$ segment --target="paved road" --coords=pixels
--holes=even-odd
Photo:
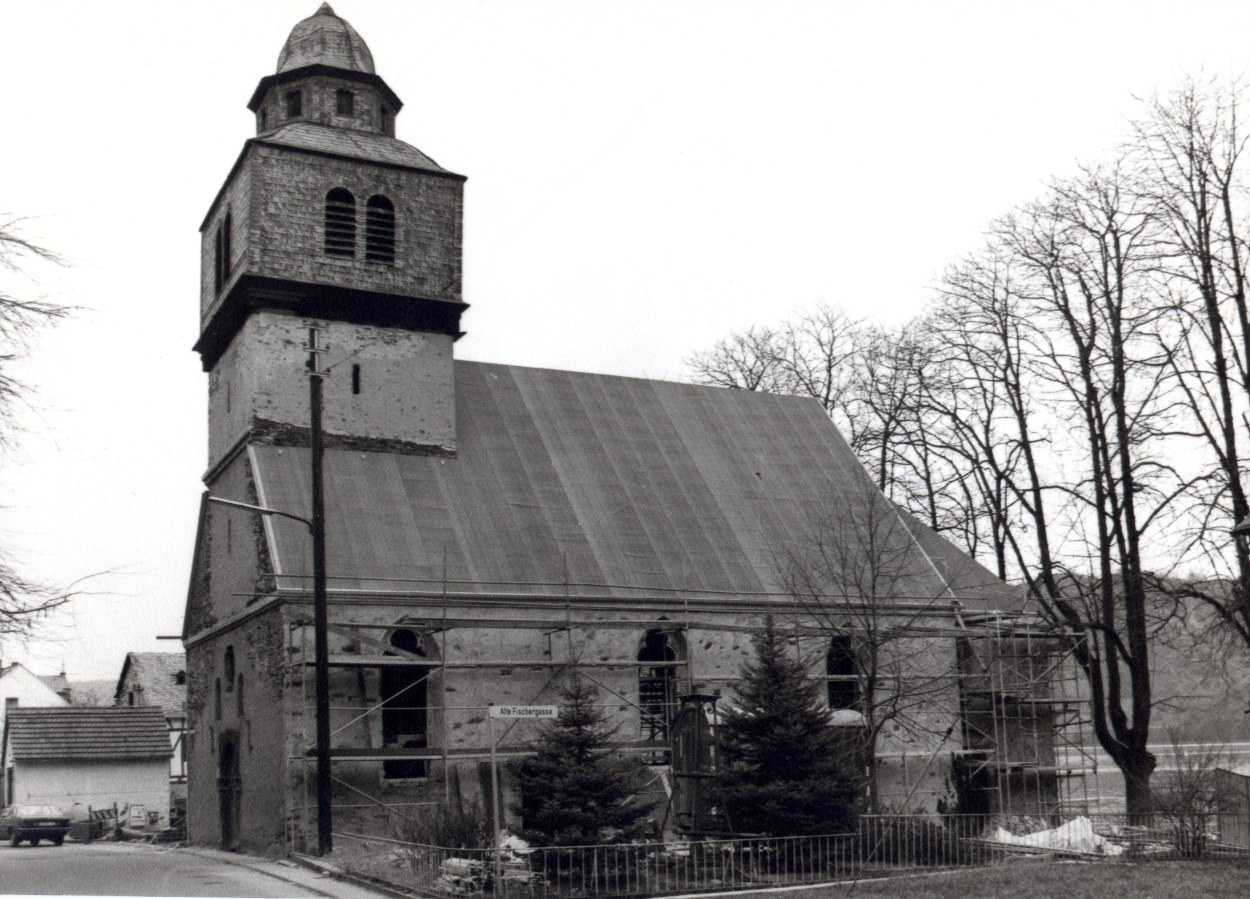
[[[368,892],[299,868],[291,868],[267,860],[239,858],[240,864],[223,853],[201,853],[140,844],[107,842],[87,844],[66,843],[62,848],[45,844],[15,848],[0,843],[0,895],[67,894],[150,896],[253,897],[368,896]]]

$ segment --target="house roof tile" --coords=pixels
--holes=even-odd
[[[127,704],[124,694],[133,688],[137,688],[135,702],[139,705],[148,705],[160,707],[166,717],[186,717],[185,653],[130,652],[127,656],[114,693],[114,702],[119,705]],[[184,675],[183,682],[179,684],[179,675]]]
[[[32,761],[70,759],[88,760],[111,759],[144,759],[167,758],[171,755],[169,730],[161,709],[154,707],[69,707],[47,708],[15,708],[8,713],[6,723],[11,759]]]

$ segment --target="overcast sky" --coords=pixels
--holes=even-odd
[[[465,176],[465,337],[456,348],[461,358],[672,379],[685,377],[684,360],[734,328],[780,320],[822,301],[853,313],[898,323],[922,309],[942,268],[976,246],[988,222],[1122,139],[1139,97],[1171,88],[1186,72],[1238,77],[1250,70],[1250,3],[1043,2],[614,2],[511,0],[338,0],[333,6],[370,44],[379,73],[405,102],[397,135]],[[126,650],[177,650],[156,636],[180,632],[206,448],[206,378],[191,347],[197,337],[198,225],[255,123],[245,104],[296,22],[314,12],[320,0],[173,2],[0,2],[6,38],[0,73],[8,97],[0,146],[0,214],[29,217],[27,232],[71,262],[28,286],[84,311],[37,342],[22,372],[38,390],[21,448],[0,467],[0,543],[30,575],[60,584],[104,570],[70,612],[50,619],[40,643],[0,645],[0,656],[77,678],[116,677]]]

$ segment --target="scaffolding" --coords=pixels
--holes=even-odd
[[[391,816],[410,821],[421,807],[453,804],[452,767],[461,762],[485,762],[491,755],[489,746],[451,747],[448,728],[451,713],[488,713],[489,705],[450,705],[449,671],[527,671],[542,681],[527,702],[538,703],[566,671],[575,670],[606,694],[609,705],[631,707],[638,713],[642,739],[613,741],[616,750],[640,755],[654,770],[649,786],[662,804],[665,824],[679,820],[674,805],[675,786],[706,778],[690,751],[677,746],[670,728],[679,709],[693,698],[698,706],[714,708],[720,689],[701,694],[695,687],[737,678],[694,671],[694,653],[653,651],[646,657],[581,659],[574,633],[578,628],[682,636],[694,631],[754,633],[759,627],[721,620],[635,618],[575,620],[568,598],[561,620],[549,614],[525,618],[453,617],[445,594],[412,599],[431,612],[386,623],[332,621],[329,629],[346,649],[329,653],[330,668],[383,671],[400,669],[412,674],[400,691],[359,705],[332,705],[333,738],[385,711],[407,710],[424,716],[427,733],[403,745],[333,746],[330,757],[335,764],[368,763],[408,767],[414,777],[424,777],[443,796],[407,803],[386,801],[336,776],[335,784],[358,801],[335,809],[381,807]],[[1097,771],[1096,755],[1086,746],[1088,707],[1070,651],[1072,636],[1054,634],[1029,616],[998,613],[977,617],[955,615],[953,623],[915,627],[916,636],[953,641],[955,661],[942,676],[958,690],[947,735],[958,732],[960,748],[951,752],[950,766],[970,810],[996,814],[1052,816],[1089,811],[1087,783]],[[303,675],[313,666],[311,622],[299,616],[288,623],[288,670],[302,692],[301,730],[288,760],[301,776],[288,778],[288,845],[301,849],[316,806],[312,794],[312,679]],[[545,643],[541,658],[451,657],[448,634],[470,632],[463,643],[477,645],[470,634],[483,629],[535,631]],[[913,791],[938,754],[951,749],[940,740],[927,760],[919,755],[901,758],[904,786]],[[515,719],[498,736],[497,758],[513,762],[533,752],[514,737]],[[637,671],[639,694],[637,700],[605,683],[604,673],[621,669]],[[796,623],[783,628],[795,642],[831,638],[827,628]],[[427,650],[398,646],[387,636],[399,630],[412,631]],[[812,674],[816,681],[843,682],[853,674]],[[644,689],[647,677],[665,686]],[[471,604],[476,597],[460,595],[457,600]],[[727,824],[718,820],[713,829],[720,832]]]
[[[998,615],[960,619],[965,632],[956,639],[963,750],[953,767],[973,811],[1010,815],[1065,816],[1091,812],[1090,784],[1098,775],[1097,756],[1087,741],[1090,726],[1089,701],[1073,652],[1076,642],[1086,637],[1042,627],[1039,620],[1021,615]]]

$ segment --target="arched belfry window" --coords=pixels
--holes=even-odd
[[[232,217],[231,212],[228,208],[215,233],[214,278],[215,290],[219,292],[228,280],[230,274],[232,255],[231,237],[232,233]]]
[[[859,704],[859,685],[857,668],[851,638],[844,636],[836,636],[832,638],[826,661],[827,689],[828,706],[832,710],[857,709]]]
[[[395,218],[394,205],[386,196],[374,195],[367,200],[366,217],[366,260],[393,264],[395,258]]]
[[[328,255],[351,257],[355,255],[356,233],[356,206],[355,199],[351,192],[343,188],[335,188],[327,193],[325,201],[325,229],[324,252]]]
[[[383,742],[384,748],[390,750],[425,750],[428,745],[428,704],[429,698],[428,679],[432,669],[418,664],[412,665],[390,665],[382,667],[380,678]],[[427,762],[423,759],[401,759],[383,761],[384,777],[388,779],[419,778],[427,775]],[[423,658],[428,655],[419,635],[411,629],[401,628],[391,632],[387,643],[396,649]]]
[[[680,660],[678,651],[666,631],[652,630],[645,634],[638,652],[638,686],[641,723],[641,736],[643,740],[660,743],[668,743],[670,723],[678,708],[676,663]],[[645,764],[667,764],[669,756],[668,749],[658,750],[644,754]]]

